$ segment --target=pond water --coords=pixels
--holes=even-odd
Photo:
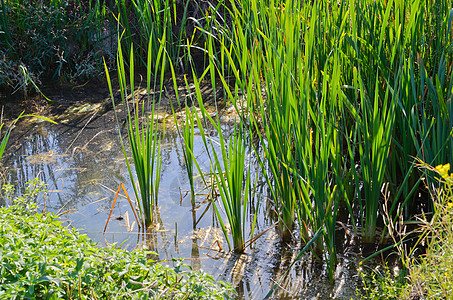
[[[94,106],[81,108],[71,110],[71,119],[60,118],[58,125],[30,120],[20,123],[13,133],[3,161],[4,173],[11,184],[23,190],[25,182],[38,176],[48,185],[48,195],[39,200],[40,206],[50,211],[61,214],[61,221],[80,230],[100,245],[115,243],[130,251],[139,245],[144,245],[158,253],[158,259],[170,264],[173,258],[182,258],[195,270],[203,270],[219,280],[231,282],[235,285],[239,299],[262,299],[274,283],[278,281],[302,248],[298,243],[286,245],[280,244],[269,213],[267,209],[265,191],[260,195],[261,203],[258,210],[258,220],[255,233],[260,235],[255,244],[242,255],[230,254],[212,205],[206,195],[197,195],[197,208],[193,214],[190,197],[185,191],[190,190],[183,160],[182,142],[175,130],[167,130],[164,141],[162,175],[158,204],[158,225],[148,234],[140,233],[136,225],[130,228],[135,220],[128,202],[124,197],[119,197],[105,234],[103,230],[119,184],[123,183],[130,196],[134,199],[132,187],[119,141],[117,125],[112,110],[105,111]],[[360,282],[356,269],[358,262],[354,253],[345,245],[339,245],[340,251],[335,283],[331,286],[324,266],[314,260],[310,254],[304,255],[301,260],[292,267],[274,294],[273,299],[356,299],[355,291]],[[209,161],[200,136],[196,135],[194,153],[202,169],[209,172]],[[230,122],[226,121],[224,130],[228,130]],[[344,243],[340,236],[339,243]]]

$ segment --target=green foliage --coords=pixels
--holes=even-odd
[[[7,130],[2,135],[2,128],[3,130],[5,123],[4,125],[3,120],[0,119],[0,161],[5,151],[12,130],[15,125],[21,118],[26,117],[35,117],[55,124],[57,123],[45,117],[33,115],[24,115],[22,112],[9,126]]]
[[[429,167],[428,170],[437,175],[433,181],[438,182],[434,204],[435,212],[431,220],[424,222],[424,236],[426,236],[427,248],[426,253],[421,259],[413,261],[410,267],[410,272],[411,292],[424,297],[427,299],[451,299],[453,292],[453,265],[452,267],[453,254],[453,174],[450,174],[450,164],[436,166],[435,169]]]
[[[249,200],[253,200],[249,193],[251,189],[250,172],[250,167],[246,167],[246,155],[247,157],[242,128],[235,129],[227,144],[221,133],[220,124],[214,123],[218,132],[219,131],[221,155],[218,155],[212,144],[211,152],[214,157],[215,179],[216,185],[219,191],[222,206],[226,214],[226,219],[230,226],[233,243],[232,249],[225,224],[219,211],[218,205],[214,203],[216,212],[220,222],[221,226],[230,248],[239,253],[243,253],[245,249],[246,235],[247,205]],[[254,226],[254,222],[249,236],[253,237]]]
[[[248,201],[253,200],[250,165],[247,166],[247,161],[246,140],[243,123],[236,124],[234,130],[229,139],[225,138],[221,123],[219,117],[211,117],[208,113],[203,103],[200,83],[204,76],[210,71],[211,79],[211,85],[215,90],[215,65],[211,62],[209,68],[203,73],[202,77],[198,79],[193,69],[193,75],[195,90],[195,97],[200,109],[202,117],[195,113],[190,114],[186,109],[186,117],[190,118],[189,124],[197,124],[204,145],[210,159],[211,172],[213,176],[212,180],[215,187],[212,192],[220,195],[220,205],[214,202],[214,208],[230,250],[240,253],[244,252],[248,237],[253,238],[254,230],[256,222],[256,208],[255,213],[251,215],[250,230],[247,229],[248,221]],[[193,130],[186,123],[184,130],[184,137],[186,152],[192,155],[186,162],[192,163],[193,157],[190,143],[189,130]],[[218,142],[214,140],[214,137],[207,133],[205,128],[208,123],[212,125],[218,138]],[[227,226],[231,230],[232,243],[231,244]],[[198,171],[202,174],[198,164],[195,161]],[[226,215],[221,214],[221,207]],[[209,53],[212,56],[212,47]],[[216,150],[218,145],[221,151]],[[173,79],[176,79],[173,72]],[[213,42],[210,38],[208,42]],[[230,99],[234,101],[235,97]]]
[[[404,269],[398,269],[396,268],[392,270],[389,266],[385,265],[386,266],[379,266],[375,269],[360,273],[361,279],[362,277],[363,287],[358,292],[358,293],[362,299],[391,299],[393,300],[402,299],[402,296],[408,288],[407,271]]]
[[[114,244],[108,248],[100,248],[84,235],[80,234],[77,230],[64,227],[54,214],[37,214],[28,210],[22,205],[16,205],[0,208],[1,217],[0,224],[0,242],[2,246],[0,250],[0,299],[198,299],[227,299],[232,290],[228,285],[221,282],[215,282],[213,278],[201,272],[193,272],[179,261],[173,260],[174,267],[165,266],[148,258],[149,251],[142,249],[130,252],[119,249]],[[39,190],[32,191],[37,181],[32,183],[23,199],[31,199]]]
[[[112,10],[118,29],[117,33],[126,48],[119,48],[118,73],[122,102],[127,109],[133,107],[128,97],[137,100],[134,88],[134,64],[147,65],[147,87],[149,91],[153,77],[155,87],[163,85],[165,71],[170,69],[175,80],[175,68],[187,61],[191,62],[196,101],[203,115],[201,119],[186,108],[187,121],[181,132],[184,142],[184,157],[191,186],[192,201],[194,205],[193,164],[198,166],[192,154],[195,117],[216,178],[213,177],[231,226],[238,241],[234,247],[244,243],[244,221],[236,227],[234,220],[245,220],[244,196],[250,189],[249,170],[237,170],[245,167],[245,149],[252,148],[260,166],[260,173],[266,181],[272,210],[276,212],[277,228],[283,241],[291,240],[297,227],[304,242],[312,241],[311,251],[325,260],[332,281],[336,262],[335,234],[339,207],[348,209],[350,224],[365,242],[374,242],[381,231],[377,226],[382,215],[383,187],[388,187],[387,224],[411,219],[420,193],[422,177],[426,178],[428,191],[434,193],[438,183],[425,171],[414,168],[414,159],[421,159],[431,164],[453,163],[453,103],[451,99],[453,88],[452,10],[450,1],[379,1],[370,0],[316,1],[244,0],[214,3],[209,1],[198,19],[190,16],[191,1],[118,1],[113,2]],[[160,175],[160,138],[153,114],[162,94],[148,94],[145,102],[136,101],[134,110],[128,109],[128,135],[136,173],[134,175],[123,145],[131,179],[145,224],[151,224],[153,208],[156,204]],[[97,20],[100,30],[106,17],[101,6],[92,7],[93,14],[73,18],[63,11],[66,1],[51,1],[51,10],[43,12],[52,22],[27,14],[39,8],[20,6],[18,1],[2,2],[0,14],[0,43],[7,45],[15,41],[15,31],[41,40],[36,44],[27,36],[32,64],[38,65],[42,57],[52,57],[51,64],[58,64],[55,53],[44,51],[46,46],[60,43],[65,37],[60,24],[80,20]],[[221,82],[225,100],[233,103],[240,118],[238,128],[241,136],[234,135],[229,143],[224,139],[219,120],[210,116],[204,108],[201,85],[209,81],[214,90]],[[213,125],[222,148],[218,154],[204,128]],[[189,35],[186,26],[189,21],[197,25],[196,30],[204,39]],[[14,53],[5,52],[4,71],[15,67],[8,63]],[[94,39],[82,34],[79,41],[86,49]],[[189,55],[195,49],[203,54],[202,64]],[[33,36],[26,29],[26,23],[41,27]],[[17,16],[9,19],[11,4],[18,5]],[[435,204],[430,198],[427,211],[435,211]],[[145,119],[145,105],[153,116]],[[233,203],[238,204],[229,213],[227,207]],[[43,9],[48,2],[38,1]],[[139,187],[135,186],[134,176],[139,180]],[[227,18],[220,18],[221,12],[226,12]],[[313,240],[314,233],[319,233],[319,238]],[[47,31],[55,26],[53,35]],[[200,74],[199,65],[206,67]],[[88,36],[97,36],[88,30]]]
[[[230,3],[231,23],[217,24],[223,35],[212,34],[206,28],[207,42],[204,46],[210,63],[204,74],[211,72],[211,83],[221,81],[227,98],[234,105],[250,132],[263,147],[255,147],[255,156],[259,159],[262,173],[267,182],[273,206],[278,215],[277,226],[284,242],[292,238],[294,228],[298,225],[303,240],[307,242],[319,228],[323,229],[323,237],[316,241],[312,250],[328,262],[329,274],[332,280],[336,262],[335,235],[338,207],[345,206],[349,211],[353,228],[357,223],[363,242],[374,242],[379,232],[375,226],[382,215],[382,189],[385,183],[389,186],[389,216],[395,224],[403,213],[406,220],[413,216],[414,199],[420,186],[420,176],[412,165],[414,157],[423,158],[429,162],[452,161],[451,113],[452,70],[451,23],[453,14],[447,1],[346,1],[334,2],[318,0],[308,5],[306,1],[263,1],[243,0]],[[240,110],[238,106],[239,92],[246,94],[247,105]],[[229,76],[234,77],[235,81],[225,80]],[[359,214],[353,214],[354,208]]]
[[[74,79],[83,80],[92,78],[102,71],[102,56],[114,56],[109,46],[110,37],[107,32],[105,11],[98,0],[89,1],[69,0],[54,1],[44,0],[32,1],[28,0],[24,1],[11,0],[1,2],[0,19],[0,42],[1,46],[0,57],[0,87],[16,90],[28,88],[23,84],[25,79],[21,74],[21,68],[27,70],[27,75],[36,82],[42,79],[64,80],[69,81]]]
[[[161,173],[162,158],[161,153],[161,144],[165,131],[165,124],[161,133],[157,131],[158,121],[156,116],[162,95],[163,89],[158,87],[157,77],[155,77],[153,84],[153,90],[159,89],[157,97],[151,90],[151,74],[153,53],[155,52],[151,45],[154,38],[150,37],[149,48],[147,63],[147,89],[146,99],[140,99],[139,95],[135,92],[134,79],[135,75],[134,70],[134,61],[133,48],[130,49],[129,66],[129,75],[126,71],[127,67],[125,63],[120,41],[120,45],[117,58],[118,74],[120,85],[121,102],[126,112],[128,141],[134,164],[134,168],[138,183],[136,185],[129,158],[126,152],[126,146],[123,140],[118,117],[115,112],[117,123],[119,128],[119,135],[123,153],[139,207],[140,218],[144,226],[148,227],[153,223],[154,215],[157,205],[158,196]],[[165,70],[166,58],[162,44],[157,50],[157,61],[155,65],[155,74],[158,74],[160,70]],[[105,64],[105,69],[111,97],[115,109],[119,103],[115,102],[111,80],[107,68]],[[159,86],[163,86],[164,76],[162,71]],[[130,85],[130,92],[128,88],[128,78]]]
[[[453,177],[450,173],[450,164],[439,165],[435,168],[423,163],[424,169],[429,172],[432,182],[437,182],[436,195],[433,194],[435,211],[433,217],[422,220],[422,233],[418,241],[426,244],[426,252],[419,257],[414,257],[412,251],[408,253],[402,253],[403,268],[391,270],[388,266],[381,267],[361,273],[364,286],[359,292],[363,298],[374,299],[412,299],[416,298],[427,299],[451,299],[453,291],[453,271],[451,262],[453,258]]]
[[[38,197],[41,193],[47,193],[47,185],[38,178],[36,178],[27,182],[26,184],[24,193],[20,195],[16,195],[14,186],[8,184],[3,186],[2,189],[5,198],[10,200],[12,204],[20,207],[31,212],[35,212],[37,210],[37,206],[36,201]]]

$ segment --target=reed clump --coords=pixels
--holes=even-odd
[[[231,2],[231,24],[218,24],[223,35],[216,36],[205,30],[207,40],[205,49],[209,65],[204,74],[211,73],[211,85],[221,81],[225,90],[225,98],[236,106],[238,114],[247,125],[249,135],[257,138],[263,147],[254,151],[269,190],[269,196],[277,213],[277,225],[283,242],[294,238],[294,229],[298,228],[302,239],[307,243],[321,230],[312,246],[313,252],[326,261],[332,280],[336,262],[335,234],[338,209],[342,207],[349,211],[350,225],[365,243],[384,241],[377,231],[378,220],[383,218],[381,207],[384,199],[382,192],[384,184],[389,187],[389,217],[396,222],[400,215],[409,220],[415,213],[415,203],[426,200],[419,197],[421,173],[412,166],[415,158],[436,164],[439,160],[452,161],[451,104],[450,97],[453,85],[449,59],[452,55],[451,40],[451,23],[453,15],[446,0],[433,3],[420,2],[372,1],[360,2],[352,0],[332,3],[328,1],[314,1],[309,5],[303,1],[244,1]],[[239,96],[238,90],[246,95],[246,109],[237,107]],[[233,76],[233,84],[226,78]]]

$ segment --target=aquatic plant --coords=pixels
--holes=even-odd
[[[158,121],[155,117],[156,109],[162,97],[163,90],[159,88],[159,93],[153,94],[151,90],[151,79],[152,53],[153,49],[150,42],[147,64],[147,74],[146,99],[140,99],[139,95],[135,92],[134,74],[134,60],[133,49],[130,49],[129,70],[129,78],[130,92],[128,92],[128,83],[125,63],[121,45],[118,49],[118,76],[120,87],[121,102],[126,113],[128,141],[134,164],[134,169],[138,184],[135,183],[135,179],[122,136],[119,118],[115,111],[116,118],[119,129],[119,136],[124,156],[136,198],[139,204],[139,209],[141,221],[145,227],[149,227],[153,222],[153,215],[157,205],[162,162],[161,151],[161,144],[165,131],[165,124],[162,132],[158,132]],[[162,45],[158,50],[158,60],[155,66],[155,74],[159,74],[159,70],[165,69],[166,56],[163,53]],[[110,93],[115,110],[118,103],[115,102],[111,79],[105,64],[105,66]],[[157,75],[154,80],[154,88],[157,88]],[[162,86],[163,80],[163,71],[160,80],[160,86]],[[146,115],[149,111],[150,116]]]
[[[215,211],[230,249],[241,254],[245,250],[247,241],[253,237],[256,220],[256,208],[254,214],[251,215],[250,230],[247,230],[248,216],[252,213],[248,211],[248,201],[253,200],[252,191],[250,164],[248,167],[246,159],[247,155],[243,124],[239,121],[235,126],[233,132],[228,140],[226,140],[219,117],[212,118],[207,112],[204,106],[200,90],[200,82],[196,79],[194,71],[194,78],[196,95],[203,119],[196,115],[197,126],[204,143],[206,151],[209,153],[211,170],[215,181],[216,190],[220,195],[221,206],[214,202]],[[214,137],[209,136],[204,129],[208,121],[213,126],[219,141],[214,141]],[[214,66],[212,62],[207,70],[213,70]],[[232,243],[230,241],[227,224],[231,233]],[[221,212],[220,207],[224,210],[224,214]],[[214,77],[214,72],[210,74]],[[216,79],[212,79],[214,83]]]
[[[293,238],[293,230],[298,220],[302,239],[307,243],[311,240],[315,231],[322,236],[309,243],[316,254],[325,256],[332,279],[336,260],[335,239],[336,215],[340,197],[344,194],[342,182],[344,162],[341,158],[340,134],[336,133],[344,111],[338,98],[344,97],[339,88],[340,68],[339,53],[332,50],[333,55],[326,51],[317,53],[314,43],[317,33],[316,28],[317,21],[324,17],[329,21],[324,13],[318,13],[318,5],[299,11],[290,8],[282,10],[274,6],[265,7],[261,5],[252,8],[251,15],[258,17],[249,28],[249,20],[243,21],[239,10],[235,13],[238,17],[232,30],[236,42],[230,47],[228,43],[221,41],[219,50],[228,62],[227,70],[231,71],[236,80],[233,93],[222,75],[218,75],[224,84],[228,98],[234,105],[239,106],[237,90],[246,91],[246,104],[238,110],[241,117],[248,125],[250,135],[256,137],[263,148],[255,147],[255,156],[259,161],[262,173],[268,184],[274,209],[277,213],[277,223],[282,241],[288,241]],[[309,29],[304,35],[299,35],[302,25],[294,20],[306,19],[304,14],[310,14]],[[323,64],[303,59],[314,55],[323,55]],[[317,91],[312,82],[323,82],[323,90]],[[319,68],[324,71],[324,76],[310,70]],[[279,26],[285,29],[284,34],[277,34]],[[328,84],[337,88],[327,91]],[[219,65],[221,60],[211,59]],[[217,66],[218,73],[222,74],[221,68]],[[262,10],[263,16],[257,12]],[[331,176],[332,168],[335,175]],[[328,82],[327,78],[334,78]]]
[[[191,198],[191,202],[194,207],[195,203],[195,196],[194,169],[194,163],[196,163],[193,152],[194,146],[195,124],[194,111],[190,109],[186,103],[184,110],[185,112],[185,120],[183,126],[183,137],[184,143],[183,152],[185,165],[190,186]]]
[[[3,134],[0,146],[0,159],[2,158],[4,151],[6,148],[7,143],[9,139],[9,137],[11,133],[11,127]],[[0,126],[0,134],[4,124],[4,123],[3,122]]]
[[[450,163],[443,164],[433,167],[418,159],[417,164],[430,178],[430,184],[436,181],[435,194],[433,194],[435,213],[431,216],[425,215],[419,219],[415,247],[413,243],[404,246],[407,250],[399,253],[402,267],[385,265],[371,270],[362,269],[360,274],[364,285],[358,292],[362,297],[377,298],[410,299],[416,297],[431,299],[442,299],[450,297],[453,290],[451,266],[451,260],[453,256],[453,229],[451,225],[453,220],[453,177],[450,173]],[[420,242],[427,244],[423,255],[417,255],[417,246]]]
[[[194,148],[195,124],[195,117],[194,115],[196,112],[195,108],[189,108],[188,96],[185,97],[185,102],[181,103],[178,90],[177,83],[176,75],[172,63],[170,62],[170,66],[172,74],[172,78],[174,83],[175,89],[175,94],[177,101],[179,107],[175,108],[171,102],[172,111],[177,131],[179,135],[183,141],[183,152],[184,164],[187,174],[189,182],[190,188],[191,199],[192,209],[195,210],[195,195],[196,197],[194,178],[194,165],[196,165],[197,169],[201,169],[195,159],[193,152]],[[177,114],[177,110],[181,110],[184,109],[185,117],[182,124],[182,129],[180,128],[181,126],[178,121]],[[187,88],[189,85],[185,76],[186,86]],[[184,108],[180,107],[184,104]],[[203,178],[201,171],[200,174]]]
[[[246,246],[246,235],[247,206],[251,194],[250,166],[246,167],[246,152],[244,139],[242,131],[244,129],[236,127],[230,138],[227,146],[224,138],[220,134],[219,138],[221,153],[220,160],[213,145],[212,152],[214,159],[216,184],[220,194],[221,203],[226,215],[231,232],[233,248],[231,248],[229,237],[225,224],[216,202],[214,206],[229,247],[235,251],[240,253],[244,251]],[[256,213],[255,216],[249,236],[253,238],[254,226],[256,219]],[[218,127],[217,130],[222,130]]]
[[[230,22],[221,22],[213,18],[206,18],[210,26],[196,28],[206,42],[202,45],[186,41],[182,46],[190,62],[190,51],[202,49],[206,65],[203,71],[192,65],[193,96],[200,109],[201,117],[193,114],[185,102],[186,122],[181,132],[184,140],[184,158],[189,178],[193,178],[192,143],[195,119],[210,160],[211,168],[224,208],[236,201],[237,189],[249,190],[248,170],[244,172],[240,188],[239,172],[233,176],[227,166],[237,164],[230,159],[233,154],[242,165],[242,148],[252,147],[269,191],[269,200],[275,212],[277,228],[283,242],[297,237],[297,228],[303,242],[310,243],[312,252],[327,263],[329,275],[333,280],[336,258],[335,236],[338,208],[349,210],[348,224],[362,236],[363,242],[374,242],[378,236],[377,223],[382,217],[382,187],[388,187],[388,217],[396,222],[401,214],[410,219],[421,187],[419,174],[412,163],[415,158],[422,158],[431,163],[449,162],[452,158],[451,114],[452,69],[449,60],[453,55],[451,44],[451,24],[453,13],[445,0],[434,3],[389,1],[361,2],[354,0],[341,1],[334,4],[319,0],[308,5],[303,1],[264,1],[242,0],[221,4],[231,18]],[[221,83],[223,90],[223,101],[231,103],[239,116],[236,131],[227,142],[217,117],[210,116],[204,108],[200,86],[202,82],[216,88]],[[213,125],[221,150],[214,143],[214,139],[203,129]],[[243,206],[241,212],[234,212],[227,218],[231,226],[235,221],[233,215],[243,217]],[[214,105],[218,103],[218,95],[214,92]],[[314,233],[319,233],[319,238],[312,240]],[[170,67],[175,80],[174,64]]]
[[[329,6],[323,1],[316,1],[309,7],[302,2],[272,1],[256,3],[252,1],[240,1],[231,4],[233,20],[229,26],[222,27],[224,36],[216,38],[216,50],[208,41],[206,48],[209,55],[210,69],[204,72],[214,72],[224,86],[226,98],[236,105],[238,90],[246,94],[247,104],[241,116],[249,124],[250,134],[257,137],[263,147],[254,154],[260,159],[261,170],[267,181],[274,207],[278,214],[278,227],[283,240],[290,240],[296,221],[305,242],[319,227],[324,229],[323,238],[318,240],[313,250],[319,254],[326,252],[330,270],[334,269],[336,217],[338,207],[345,204],[350,213],[351,225],[355,227],[353,208],[358,206],[361,213],[358,221],[364,241],[375,241],[382,185],[392,178],[401,186],[391,186],[391,216],[395,218],[406,208],[420,181],[412,176],[411,156],[429,155],[442,157],[449,152],[449,124],[447,119],[450,102],[444,100],[451,89],[446,79],[450,73],[445,60],[451,53],[451,48],[437,52],[428,48],[418,50],[421,45],[426,45],[416,33],[418,29],[432,35],[428,29],[437,26],[447,39],[433,38],[437,50],[439,44],[448,44],[451,17],[440,20],[440,16],[447,11],[443,4],[435,6],[418,2],[411,5],[390,1],[386,6],[376,2],[369,11],[363,4],[352,0]],[[412,67],[415,54],[421,50],[436,54],[426,59],[440,64],[435,76],[429,77],[432,72],[418,67],[419,77]],[[420,22],[427,11],[436,11],[424,23]],[[235,80],[232,88],[225,78],[232,75]],[[434,131],[434,123],[438,133],[429,138],[428,132]],[[431,152],[427,141],[436,147]],[[432,119],[432,111],[440,113]],[[396,136],[403,129],[405,134]],[[418,116],[426,116],[424,122]]]
[[[184,165],[189,183],[190,187],[190,199],[192,208],[193,226],[194,230],[196,227],[196,195],[194,178],[195,174],[194,169],[194,165],[196,166],[199,172],[200,176],[205,182],[203,174],[194,156],[193,149],[194,151],[195,122],[195,117],[194,115],[196,112],[195,108],[189,108],[188,101],[188,97],[186,97],[183,109],[185,113],[182,128],[178,122],[177,111],[171,103],[172,112],[177,132],[183,142],[183,147],[182,145],[183,153]],[[175,87],[175,94],[180,111],[182,109],[178,91],[176,76],[172,63],[170,61],[172,76]],[[186,83],[186,87],[188,87],[187,79],[185,76]]]

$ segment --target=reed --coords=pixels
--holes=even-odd
[[[336,133],[341,120],[336,114],[344,115],[344,108],[340,105],[343,95],[340,88],[340,52],[332,50],[316,51],[315,39],[323,31],[318,22],[321,17],[330,22],[327,10],[320,12],[321,2],[309,9],[305,7],[299,10],[286,3],[286,9],[281,9],[272,3],[249,5],[251,11],[243,13],[234,4],[232,15],[238,16],[233,22],[233,28],[229,28],[231,36],[216,41],[220,44],[219,55],[211,58],[211,72],[214,65],[230,101],[237,107],[241,117],[248,126],[250,135],[258,138],[260,144],[264,145],[262,152],[255,146],[255,155],[259,160],[262,174],[266,178],[278,219],[277,223],[282,240],[287,241],[292,239],[294,226],[298,219],[302,238],[307,243],[311,240],[313,231],[323,233],[323,238],[317,239],[312,250],[321,257],[324,253],[329,266],[329,273],[332,278],[336,260],[335,239],[336,214],[340,199],[344,194],[342,182],[345,162],[341,158],[340,135]],[[235,77],[234,90],[229,87],[222,75],[225,69]],[[238,89],[246,93],[247,106],[239,108]],[[302,26],[306,26],[311,29],[301,36]],[[246,16],[257,16],[253,21]],[[333,165],[336,175],[331,175]],[[325,72],[313,72],[319,68]],[[227,67],[221,67],[226,61]],[[301,23],[295,20],[306,20]],[[310,59],[318,56],[318,60]],[[322,86],[322,91],[316,89]],[[328,82],[328,78],[335,78]]]
[[[212,148],[216,171],[215,181],[220,194],[221,202],[227,218],[230,227],[232,239],[232,249],[226,227],[217,205],[214,206],[229,247],[236,252],[241,253],[245,251],[246,234],[247,206],[251,190],[250,171],[250,167],[246,167],[246,157],[247,155],[243,138],[242,128],[235,128],[227,146],[223,136],[219,136],[221,152],[221,157],[217,155],[216,149]],[[249,237],[253,237],[254,221]]]
[[[201,90],[201,81],[206,81],[210,79],[210,83],[214,91],[214,104],[217,108],[217,97],[215,92],[217,81],[221,82],[224,88],[226,97],[225,101],[229,100],[236,107],[238,115],[242,114],[236,104],[239,90],[231,91],[226,79],[222,74],[219,62],[215,56],[216,52],[212,35],[207,39],[207,52],[209,64],[199,78],[194,67],[192,70],[192,77],[194,85],[194,99],[200,108],[201,116],[196,113],[190,113],[186,105],[186,124],[183,131],[185,141],[189,141],[193,136],[195,121],[209,158],[210,162],[212,178],[215,189],[212,193],[219,194],[220,206],[214,201],[215,210],[230,250],[240,253],[245,251],[247,240],[253,236],[256,219],[256,208],[254,213],[248,211],[248,202],[254,198],[252,190],[250,166],[247,166],[247,155],[244,125],[242,122],[243,118],[239,118],[234,130],[229,139],[225,138],[225,133],[222,129],[222,125],[218,113],[214,118],[209,114],[204,105]],[[213,127],[217,139],[206,132],[206,126]],[[197,163],[196,165],[201,175],[202,173]],[[223,46],[220,51],[225,52]],[[251,214],[251,221],[247,220]],[[246,229],[249,224],[251,229]],[[192,151],[188,148],[187,152]],[[187,87],[189,86],[186,80]]]
[[[194,166],[196,166],[200,176],[204,183],[207,184],[206,180],[200,167],[194,156],[193,149],[194,151],[194,142],[196,118],[195,115],[197,113],[195,107],[189,108],[189,102],[194,105],[194,98],[186,75],[184,76],[185,86],[189,95],[185,96],[183,104],[179,94],[176,74],[174,66],[169,58],[169,66],[174,86],[176,101],[177,99],[178,106],[176,109],[171,102],[171,107],[174,120],[178,134],[183,141],[183,152],[184,164],[188,178],[190,187],[191,201],[194,220],[196,215],[195,209],[196,203],[196,195],[194,178],[195,174],[194,170]],[[178,123],[177,111],[184,110],[185,116],[181,129],[180,121]],[[187,46],[190,58],[190,43]],[[194,230],[195,228],[195,221],[194,223]],[[205,141],[204,135],[203,140]]]
[[[191,202],[193,206],[195,203],[195,194],[194,173],[194,163],[195,161],[193,153],[194,145],[194,140],[195,130],[194,125],[195,125],[193,113],[197,113],[192,110],[190,110],[186,102],[185,111],[185,122],[183,128],[183,132],[184,146],[183,151],[185,164],[190,186],[191,192]]]
[[[335,258],[334,236],[337,210],[343,198],[353,220],[352,206],[359,206],[361,213],[359,217],[364,241],[374,241],[381,197],[380,193],[383,183],[393,179],[398,186],[393,189],[392,200],[393,209],[401,203],[403,208],[417,189],[420,181],[414,179],[410,156],[425,155],[426,150],[419,146],[420,140],[438,145],[433,154],[448,153],[446,144],[438,144],[449,139],[448,122],[443,121],[437,132],[443,132],[430,139],[426,132],[434,132],[432,125],[421,127],[426,121],[419,123],[417,115],[428,115],[432,111],[440,111],[435,122],[448,114],[448,102],[437,94],[452,90],[445,83],[450,71],[446,59],[449,53],[432,51],[436,57],[428,59],[439,63],[439,82],[424,74],[412,78],[415,71],[406,71],[408,64],[407,53],[411,53],[411,47],[425,43],[417,37],[420,22],[428,11],[436,12],[437,20],[429,16],[427,28],[446,26],[446,21],[437,26],[443,8],[426,7],[420,2],[410,4],[391,1],[385,5],[380,2],[374,3],[369,11],[367,5],[352,0],[329,6],[323,1],[315,1],[310,7],[301,2],[274,1],[258,2],[245,0],[230,4],[233,20],[230,27],[223,28],[226,37],[217,39],[217,55],[211,58],[220,74],[226,72],[235,78],[234,90],[240,90],[247,95],[246,120],[252,134],[258,137],[264,153],[256,153],[263,173],[267,181],[278,219],[282,240],[291,239],[294,223],[298,222],[302,238],[306,241],[310,240],[310,234],[323,226],[323,238],[316,243],[316,253],[330,252]],[[425,98],[427,87],[433,98],[425,111],[416,112],[422,107],[415,102],[405,106],[408,92],[420,90],[412,99]],[[353,182],[342,183],[347,178]],[[392,210],[393,215],[401,213]],[[436,44],[436,49],[443,49]]]
[[[189,108],[188,101],[188,97],[186,97],[183,109],[180,104],[178,109],[180,110],[184,109],[185,117],[182,126],[178,123],[177,112],[172,104],[171,104],[174,120],[178,134],[183,142],[183,156],[185,169],[187,174],[190,187],[192,209],[195,210],[195,199],[196,195],[194,177],[195,176],[194,169],[194,164],[199,171],[200,167],[195,159],[193,152],[194,148],[195,124],[196,123],[194,114],[196,113],[195,109]],[[175,95],[177,99],[178,105],[180,102],[176,77],[173,67],[171,63],[172,78],[175,86]],[[189,85],[186,77],[186,86],[188,89]],[[204,181],[203,173],[200,171],[200,174]]]
[[[151,41],[152,49],[158,49],[161,45],[157,39],[150,39],[151,36],[158,37],[163,37],[165,33],[165,45],[163,45],[167,53],[168,59],[172,61],[175,66],[184,66],[187,59],[185,52],[184,42],[187,37],[185,29],[188,18],[187,12],[190,2],[182,3],[172,0],[156,0],[148,1],[134,0],[129,2],[122,0],[116,0],[112,9],[116,20],[112,20],[115,24],[119,21],[120,28],[124,36],[123,39],[126,49],[131,49],[131,43],[136,45],[134,49],[137,60],[135,64],[146,65],[146,58],[148,54],[148,46]],[[157,50],[151,53],[153,63],[157,61]]]
[[[11,133],[12,128],[10,126],[3,135],[1,140],[0,147],[0,161],[3,156],[3,154],[6,148],[7,143],[9,139],[9,137]],[[1,123],[0,128],[0,134],[2,129],[3,129],[4,123]]]
[[[163,84],[163,72],[161,72],[160,81],[158,86],[158,76],[154,76],[154,90],[159,89],[158,93],[152,93],[151,86],[151,66],[155,65],[155,74],[159,74],[159,71],[165,69],[166,57],[162,43],[158,50],[156,63],[152,64],[153,52],[152,42],[153,37],[151,36],[148,50],[149,48],[147,63],[147,89],[146,99],[140,99],[135,90],[134,79],[134,63],[133,48],[130,49],[129,72],[129,80],[130,92],[128,92],[128,85],[126,67],[121,46],[118,49],[118,61],[117,65],[121,99],[126,116],[127,124],[128,146],[131,153],[134,165],[135,177],[126,149],[126,145],[123,140],[119,118],[116,112],[117,103],[115,101],[110,76],[105,65],[110,94],[114,105],[116,119],[119,129],[119,136],[124,156],[136,198],[139,204],[139,210],[141,221],[146,228],[152,225],[157,204],[162,162],[161,149],[161,145],[165,132],[165,122],[162,133],[158,131],[158,121],[155,117],[157,112],[162,95],[163,90],[160,88]],[[137,177],[138,185],[134,182]],[[146,115],[149,111],[150,116]]]

